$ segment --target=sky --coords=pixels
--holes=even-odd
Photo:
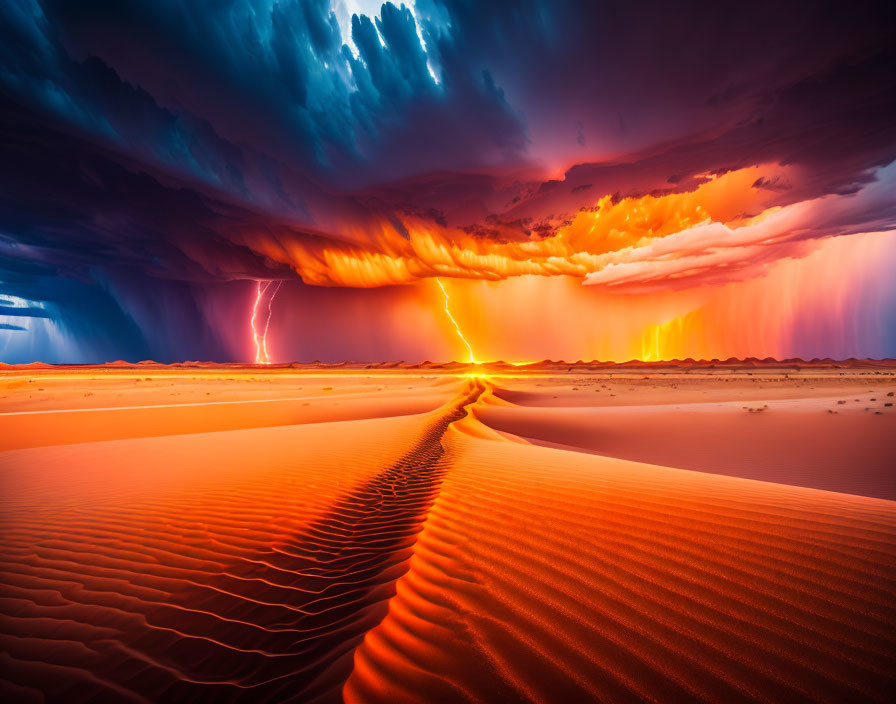
[[[225,361],[464,360],[600,359],[896,357],[896,9],[889,2],[663,2],[424,0],[396,4],[357,0],[0,0],[0,362]]]

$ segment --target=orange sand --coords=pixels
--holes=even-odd
[[[861,367],[795,379],[771,369],[757,382],[738,369],[697,374],[655,369],[610,378],[608,370],[545,368],[526,376],[501,368],[484,378],[431,369],[351,370],[127,369],[21,369],[0,373],[2,564],[0,663],[5,701],[97,701],[546,702],[611,701],[886,701],[896,685],[896,502],[881,499],[892,484],[893,369]]]

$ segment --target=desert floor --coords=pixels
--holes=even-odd
[[[589,702],[646,701],[889,702],[896,684],[896,366],[755,364],[599,367],[584,365],[419,365],[251,368],[202,366],[6,367],[0,370],[0,695],[6,701]]]

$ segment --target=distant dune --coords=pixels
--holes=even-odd
[[[487,372],[491,370],[514,371],[591,371],[640,369],[663,370],[692,369],[737,369],[741,368],[770,369],[794,368],[881,369],[896,368],[896,359],[858,359],[834,360],[829,358],[806,360],[795,358],[777,360],[769,357],[763,359],[753,358],[737,359],[645,361],[631,360],[622,362],[606,361],[581,361],[545,360],[529,362],[490,361],[473,364],[455,361],[438,363],[426,361],[418,363],[400,361],[384,362],[292,363],[248,365],[240,363],[184,362],[165,364],[147,360],[136,363],[129,363],[120,360],[103,364],[78,364],[54,365],[38,362],[27,364],[8,364],[0,362],[0,369],[14,370],[74,369],[87,370],[136,368],[233,370],[248,371],[305,370],[377,370],[398,369],[447,371],[474,368]]]

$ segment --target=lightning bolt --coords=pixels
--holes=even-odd
[[[256,350],[255,359],[255,364],[270,364],[271,362],[267,349],[267,335],[272,312],[272,303],[283,282],[278,282],[272,293],[268,299],[267,311],[267,315],[263,329],[260,333],[257,324],[260,305],[271,285],[271,281],[265,282],[263,286],[261,281],[256,281],[256,296],[250,323],[254,342]]]
[[[272,313],[272,304],[283,281],[278,281],[276,286],[268,301],[268,313],[262,337],[262,348],[264,359],[264,363],[269,364],[271,363],[267,349],[267,335]]]
[[[445,312],[454,326],[458,336],[467,348],[469,353],[469,361],[472,365],[477,363],[474,357],[473,351],[471,346],[464,336],[457,322],[451,313],[449,307],[449,295],[440,278],[436,277],[436,281],[444,296],[445,302]]]

